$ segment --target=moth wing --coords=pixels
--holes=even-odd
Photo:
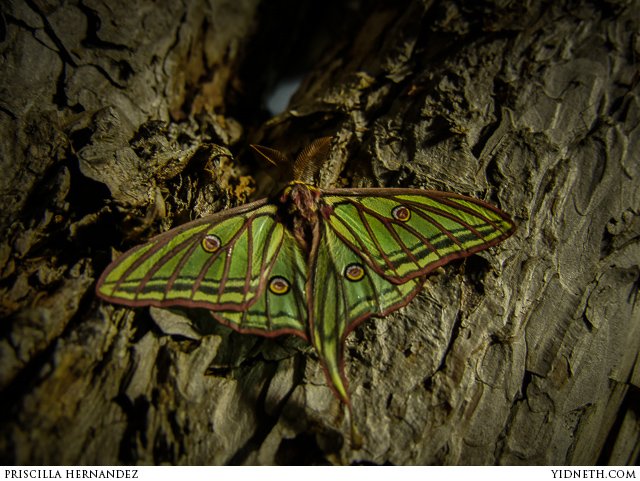
[[[328,222],[337,236],[346,244],[361,255],[368,265],[381,275],[395,283],[402,283],[414,278],[422,276],[454,259],[468,256],[495,245],[511,235],[515,229],[515,225],[508,215],[497,208],[478,199],[451,193],[410,189],[357,189],[324,191],[322,198],[329,212]]]
[[[343,367],[343,350],[345,337],[360,323],[371,316],[383,316],[407,304],[420,289],[423,283],[423,278],[413,278],[402,284],[392,283],[363,261],[362,256],[343,240],[328,223],[323,222],[322,233],[311,270],[312,304],[310,325],[311,341],[317,350],[334,391],[340,399],[349,404],[349,399],[346,378]]]
[[[130,306],[142,306],[204,308],[214,312],[214,317],[238,330],[267,335],[289,332],[304,335],[306,316],[301,306],[305,305],[304,284],[306,277],[303,256],[295,241],[277,217],[277,207],[263,200],[188,223],[157,236],[145,243],[126,252],[108,266],[97,283],[96,293],[105,300]],[[269,289],[269,280],[278,275],[290,280],[290,296],[273,294]]]

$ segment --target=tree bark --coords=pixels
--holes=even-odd
[[[637,300],[640,277],[640,148],[638,72],[640,4],[634,1],[579,2],[419,1],[326,2],[203,0],[158,3],[139,0],[124,2],[26,0],[2,5],[0,100],[1,193],[0,294],[3,321],[0,341],[1,457],[5,464],[317,464],[328,463],[425,464],[637,464],[640,459],[640,313]],[[312,139],[333,134],[333,149],[318,178],[319,186],[404,186],[459,192],[487,200],[513,215],[519,226],[514,236],[491,250],[438,270],[410,305],[384,319],[369,320],[347,338],[347,363],[355,420],[365,440],[362,449],[352,449],[343,408],[327,387],[316,355],[298,339],[244,336],[211,322],[205,313],[123,308],[100,301],[94,294],[96,278],[116,254],[167,228],[273,190],[273,179],[246,151],[250,141],[294,153]],[[263,99],[279,80],[300,75],[304,79],[286,111],[271,118]]]

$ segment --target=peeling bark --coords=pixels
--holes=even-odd
[[[640,4],[632,1],[526,3],[409,1],[306,2],[242,0],[167,2],[126,2],[16,0],[2,6],[0,93],[0,190],[5,205],[0,212],[0,307],[3,319],[0,341],[1,453],[3,463],[36,464],[306,464],[329,463],[458,464],[637,464],[640,459],[640,313],[637,302],[640,273],[640,168],[638,74]],[[320,186],[401,186],[450,190],[486,199],[512,214],[520,226],[515,236],[494,249],[437,271],[411,305],[390,316],[365,323],[348,338],[347,366],[356,420],[366,441],[361,450],[350,449],[348,424],[310,348],[297,339],[243,336],[210,322],[205,313],[122,308],[98,301],[93,292],[96,278],[116,253],[170,227],[273,190],[272,180],[245,150],[250,141],[292,152],[324,134],[335,136],[333,151],[322,171]],[[263,99],[279,79],[305,74],[288,110],[270,119]]]

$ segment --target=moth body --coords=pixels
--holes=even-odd
[[[314,226],[318,223],[320,190],[311,185],[298,181],[293,181],[285,188],[279,197],[279,201],[282,206],[280,215],[282,222],[290,228],[294,237],[304,252],[308,253],[311,245],[314,234]]]

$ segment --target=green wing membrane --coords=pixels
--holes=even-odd
[[[180,306],[205,308],[213,311],[218,320],[240,330],[272,335],[288,332],[305,336],[306,312],[303,287],[306,267],[301,251],[290,234],[276,218],[277,207],[262,201],[189,223],[160,235],[122,255],[107,268],[98,282],[97,293],[106,300],[131,306],[153,305],[160,307]],[[276,273],[293,280],[288,296],[263,295],[269,280]],[[207,237],[218,243],[215,249],[205,247]]]
[[[314,265],[311,270],[312,282],[312,293],[311,340],[319,355],[336,393],[344,402],[350,403],[343,368],[343,354],[344,340],[348,333],[362,321],[373,315],[382,316],[407,304],[419,290],[423,282],[423,278],[415,278],[401,284],[396,284],[388,281],[363,262],[363,258],[343,241],[327,223],[323,222],[321,239],[318,246]],[[359,279],[350,280],[347,275],[347,268],[363,269]]]
[[[283,241],[269,274],[268,278],[272,279],[276,277],[287,280],[290,284],[290,289],[284,294],[275,294],[267,285],[255,302],[242,311],[216,311],[211,314],[219,321],[243,332],[274,336],[284,334],[295,334],[307,340],[307,304],[305,292],[305,284],[307,277],[307,266],[303,255],[294,238],[285,230]]]
[[[498,243],[513,233],[515,226],[507,214],[488,204],[476,199],[451,193],[405,189],[361,189],[356,191],[332,190],[322,199],[333,210],[328,220],[336,234],[355,251],[360,253],[369,265],[381,275],[395,283],[403,283],[410,279],[421,276],[453,259],[470,255]]]

